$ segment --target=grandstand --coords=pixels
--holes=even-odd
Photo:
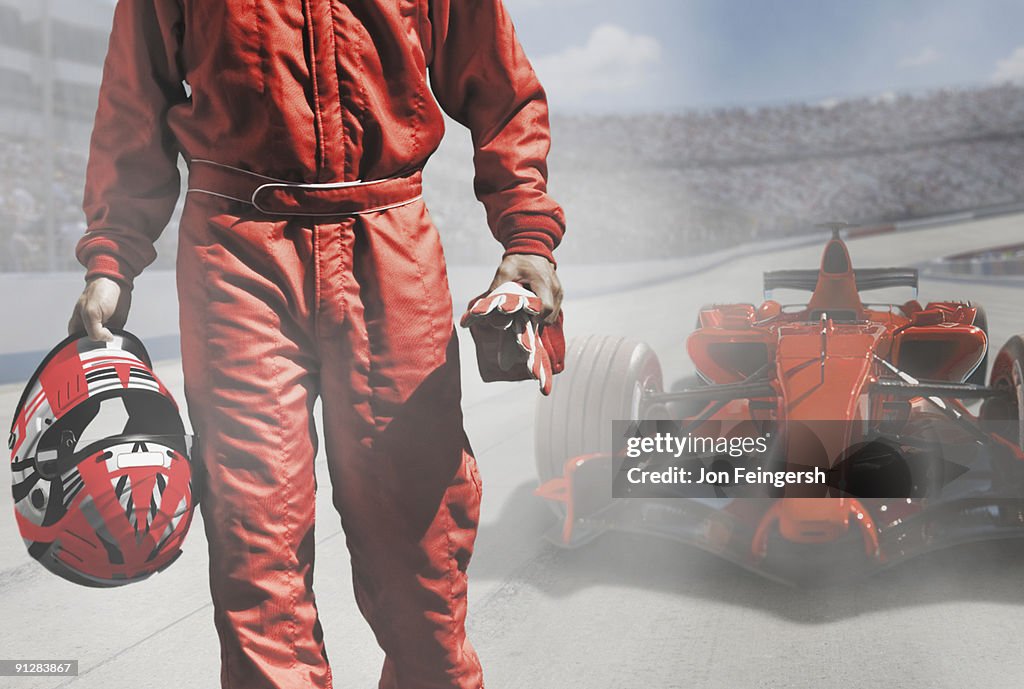
[[[556,153],[553,159],[553,183],[578,235],[588,233],[575,246],[569,234],[562,257],[596,261],[609,254],[638,258],[718,248],[760,237],[777,237],[803,232],[822,219],[876,224],[1024,201],[1024,87],[1003,85],[813,104],[794,104],[754,109],[735,108],[667,115],[586,118],[555,117]]]
[[[82,226],[79,204],[84,167],[84,155],[102,71],[113,4],[103,0],[0,0],[0,199],[0,271],[70,268],[69,251]]]
[[[987,206],[1024,202],[1024,86],[1007,84],[931,92],[749,108],[728,108],[668,114],[593,117],[553,113],[552,193],[566,208],[570,230],[559,254],[562,261],[598,261],[676,256],[708,251],[753,239],[779,237],[805,232],[821,220],[882,223]],[[106,45],[112,4],[104,0],[0,0],[0,178],[0,272],[76,268],[71,250],[83,230],[80,202],[87,142]],[[484,214],[472,195],[471,152],[467,135],[451,122],[450,135],[427,169],[425,193],[444,237],[449,262],[493,261],[499,253],[484,227]],[[160,240],[158,267],[173,268],[173,229]],[[53,60],[44,60],[48,43]]]
[[[113,3],[103,0],[0,0],[0,95],[0,133],[17,137],[52,135],[67,145],[81,146],[87,137],[96,102],[96,92],[100,80],[113,7]],[[52,75],[54,131],[44,132],[42,115],[48,80]],[[47,23],[48,23],[50,60],[45,59]]]

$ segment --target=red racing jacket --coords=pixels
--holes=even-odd
[[[156,258],[153,243],[169,221],[181,189],[176,156],[209,160],[292,182],[328,182],[383,179],[421,168],[440,142],[445,128],[441,110],[470,129],[475,149],[475,192],[486,208],[490,229],[508,253],[524,253],[550,257],[565,231],[562,209],[547,195],[547,157],[550,141],[546,95],[521,47],[501,0],[293,0],[285,3],[254,0],[118,0],[91,142],[84,199],[88,228],[76,251],[89,276],[106,276],[128,283]]]

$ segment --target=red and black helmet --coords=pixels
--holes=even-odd
[[[16,519],[30,555],[54,573],[70,581],[88,586],[111,587],[138,581],[166,567],[178,557],[194,511],[189,441],[175,400],[154,373],[149,356],[139,339],[126,332],[117,332],[112,343],[96,342],[82,336],[71,336],[52,349],[28,382],[19,402],[9,438]]]

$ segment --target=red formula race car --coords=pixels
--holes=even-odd
[[[832,574],[862,574],[926,551],[966,541],[1024,535],[1024,338],[1012,337],[995,356],[987,382],[988,336],[984,310],[971,303],[947,301],[922,304],[916,298],[918,275],[913,268],[853,269],[847,247],[837,231],[824,249],[820,269],[775,271],[764,274],[766,297],[779,288],[811,292],[807,303],[785,306],[769,298],[764,303],[705,306],[685,346],[698,374],[665,392],[658,358],[647,345],[621,338],[593,336],[576,339],[569,347],[566,371],[537,409],[536,454],[540,485],[537,491],[562,518],[553,538],[565,546],[578,546],[610,529],[653,533],[699,546],[772,578],[790,582],[822,581]],[[699,452],[625,459],[619,437],[644,425],[668,428],[677,437],[761,437],[770,447],[755,457],[721,450],[744,445],[710,445]],[[763,473],[815,469],[828,477],[824,485],[740,485],[727,478],[755,468]],[[721,478],[701,484],[636,485],[624,478],[669,465],[673,472]],[[900,304],[868,304],[861,295],[873,289],[913,288],[915,298]],[[642,421],[626,432],[616,420]]]

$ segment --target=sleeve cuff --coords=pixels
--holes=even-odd
[[[535,255],[540,256],[550,261],[553,265],[557,265],[551,250],[545,242],[533,240],[527,237],[518,237],[507,245],[503,256],[516,255]]]
[[[553,251],[559,244],[564,233],[564,224],[557,219],[547,215],[535,214],[515,214],[504,219],[503,226],[498,238],[505,248],[505,256],[517,254],[526,254],[542,256],[554,264]]]
[[[129,288],[133,286],[134,277],[128,268],[127,264],[114,255],[105,253],[95,253],[88,259],[86,277],[87,281],[100,277],[105,277],[113,280]]]

